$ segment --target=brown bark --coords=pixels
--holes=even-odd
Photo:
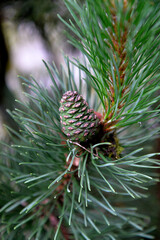
[[[114,58],[117,65],[118,63],[118,67],[120,79],[120,82],[118,78],[118,74],[116,70],[116,68],[114,65],[114,73],[116,81],[117,88],[120,89],[123,85],[125,77],[126,71],[126,69],[128,65],[128,61],[127,57],[126,48],[127,37],[129,25],[131,19],[128,19],[127,25],[126,22],[122,27],[122,24],[117,22],[117,11],[116,6],[114,1],[111,2],[111,7],[110,11],[112,16],[112,25],[114,30],[110,29],[110,35],[113,45],[114,46],[109,45],[114,54]],[[109,92],[110,100],[110,110],[115,104],[115,92],[113,80],[112,76],[110,74],[109,78],[111,82],[110,85],[110,94]],[[111,123],[108,124],[108,122],[111,118],[113,115],[112,111],[111,111],[107,119],[105,119],[106,127],[106,131],[111,131],[110,127],[114,127],[115,122]],[[123,10],[124,14],[125,14],[127,7],[127,0],[124,1]],[[128,90],[128,88],[123,88],[122,91],[122,97],[125,95]],[[120,102],[117,111],[119,111],[124,105],[124,103]],[[119,23],[121,28],[120,37],[118,31],[118,27]],[[106,102],[106,113],[108,110],[108,102]]]

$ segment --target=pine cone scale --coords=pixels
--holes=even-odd
[[[92,109],[89,109],[89,107],[87,103],[83,98],[83,97],[76,92],[69,91],[63,94],[60,104],[62,104],[61,105],[59,109],[62,128],[63,131],[70,139],[75,140],[81,142],[86,141],[95,135],[96,131],[97,131],[100,124],[100,121]]]

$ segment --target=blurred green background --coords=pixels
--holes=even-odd
[[[65,27],[63,23],[58,19],[57,14],[60,14],[64,19],[68,19],[70,17],[63,0],[35,0],[37,1],[29,0],[9,0],[0,2],[0,132],[1,140],[5,135],[5,129],[2,123],[6,123],[13,127],[15,125],[6,112],[7,107],[12,110],[15,106],[14,98],[20,98],[23,102],[24,98],[21,80],[16,76],[19,75],[25,76],[28,78],[31,73],[37,81],[49,89],[51,83],[44,66],[42,62],[42,59],[51,63],[53,61],[55,62],[58,68],[63,62],[63,52],[71,57],[77,55],[76,51],[72,46],[68,44],[64,33]]]

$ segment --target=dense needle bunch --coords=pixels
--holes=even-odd
[[[9,144],[3,143],[4,149],[1,153],[0,174],[1,179],[0,190],[1,194],[0,203],[1,222],[0,229],[0,235],[1,239],[20,240],[102,240],[130,240],[153,239],[151,232],[154,234],[149,218],[153,214],[142,207],[147,205],[150,210],[156,204],[151,197],[148,201],[146,192],[157,179],[155,169],[160,163],[156,158],[158,154],[151,150],[151,144],[155,139],[159,130],[159,103],[160,97],[157,93],[160,88],[159,74],[160,58],[159,38],[160,20],[160,5],[146,0],[112,0],[86,0],[82,1],[64,0],[72,16],[72,20],[68,23],[62,20],[78,38],[70,37],[71,43],[80,50],[84,58],[74,62],[66,58],[67,68],[62,67],[60,74],[56,67],[45,63],[46,68],[53,83],[50,93],[33,79],[29,80],[23,78],[30,92],[25,94],[29,99],[26,103],[18,101],[21,107],[16,109],[11,115],[18,125],[20,132],[7,128],[11,136]],[[158,203],[155,207],[155,211],[158,212]],[[85,92],[86,102],[83,98]]]

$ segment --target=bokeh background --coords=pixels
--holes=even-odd
[[[51,82],[43,63],[42,59],[50,63],[54,61],[58,69],[64,61],[63,55],[68,54],[71,58],[79,55],[75,48],[68,44],[65,33],[65,26],[58,18],[57,14],[61,15],[66,20],[70,18],[69,13],[63,1],[61,0],[35,0],[37,1],[29,0],[10,0],[6,1],[0,1],[0,139],[4,138],[6,133],[2,123],[8,124],[15,127],[13,122],[5,110],[8,109],[13,110],[16,105],[15,99],[17,98],[23,101],[24,99],[22,81],[18,76],[18,74],[27,78],[31,75],[41,84],[50,89]]]

